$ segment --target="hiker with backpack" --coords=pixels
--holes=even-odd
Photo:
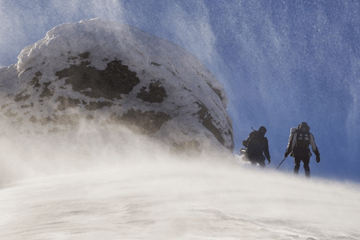
[[[320,154],[316,145],[313,134],[309,132],[310,128],[306,122],[302,122],[297,128],[291,128],[290,133],[288,144],[286,151],[284,155],[285,159],[290,153],[290,156],[294,157],[295,166],[294,169],[294,173],[297,174],[299,170],[301,161],[303,162],[303,166],[305,171],[305,175],[310,178],[310,169],[309,165],[311,154],[309,147],[311,145],[312,150],[316,156],[316,162],[319,163],[320,161]]]
[[[266,131],[267,131],[265,127],[261,126],[258,131],[254,130],[254,131],[250,133],[248,139],[242,142],[246,149],[241,149],[240,151],[244,150],[245,153],[249,161],[254,165],[258,164],[263,167],[265,166],[265,156],[268,161],[269,165],[271,161],[270,152],[269,154],[268,140],[265,136]]]

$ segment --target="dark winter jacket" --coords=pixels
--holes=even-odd
[[[265,155],[266,159],[270,160],[270,156],[268,144],[268,139],[255,130],[254,132],[250,133],[249,137],[243,144],[246,148],[247,146],[247,152],[249,156],[252,156]]]

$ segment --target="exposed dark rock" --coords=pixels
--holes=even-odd
[[[89,66],[90,62],[83,62],[79,65],[73,65],[68,68],[59,71],[54,74],[60,78],[58,79],[66,78],[66,84],[71,84],[74,91],[78,91],[84,95],[94,98],[104,97],[104,98],[112,100],[117,99],[121,99],[121,94],[127,94],[141,81],[136,77],[136,73],[129,70],[127,66],[123,65],[121,61],[115,60],[108,63],[105,70],[101,71]]]
[[[94,111],[101,108],[106,107],[110,107],[114,104],[111,102],[90,102],[89,104],[85,106],[85,109],[90,111]]]
[[[21,108],[29,108],[33,105],[21,105]]]
[[[80,116],[77,114],[72,114],[70,115],[53,115],[54,119],[50,118],[51,117],[46,117],[38,119],[37,117],[33,116],[30,117],[29,121],[33,123],[37,123],[42,125],[46,125],[52,122],[53,123],[57,125],[74,125],[78,123],[80,119]]]
[[[80,104],[80,100],[78,99],[66,98],[62,96],[61,96],[57,98],[57,102],[58,100],[60,103],[57,108],[57,110],[62,111],[68,108],[76,108]]]
[[[149,87],[149,91],[144,90],[146,89],[142,89],[141,88],[140,93],[137,94],[137,98],[141,99],[144,101],[152,103],[155,102],[159,103],[163,101],[167,96],[167,94],[164,88],[165,87],[160,86],[161,82],[159,81],[157,81],[153,83],[150,83]]]
[[[211,86],[210,86],[213,90],[219,97],[222,101],[223,99],[223,98],[220,90],[218,89],[216,89]]]
[[[82,59],[88,59],[90,55],[90,53],[89,52],[86,52],[79,54],[79,57]]]
[[[39,97],[41,98],[48,97],[52,97],[54,93],[48,89],[48,86],[51,85],[51,82],[46,82],[48,83],[44,83],[44,87],[42,92]]]
[[[233,135],[232,128],[230,129],[226,132],[225,130],[225,135],[229,136],[232,142],[234,138]]]
[[[22,92],[15,96],[14,100],[16,101],[14,102],[25,101],[30,98],[30,95],[23,95],[23,94],[26,90]]]
[[[12,118],[17,116],[19,114],[17,113],[13,113],[11,109],[8,109],[4,114],[5,116],[10,117]]]
[[[214,126],[213,122],[213,118],[210,113],[209,109],[202,103],[198,102],[194,102],[200,107],[200,109],[197,113],[199,117],[202,122],[203,126],[210,131],[219,142],[223,145],[225,144],[225,141],[220,130]]]
[[[38,77],[42,76],[43,74],[39,71],[35,73],[35,76]]]
[[[146,135],[155,133],[160,130],[161,126],[167,121],[170,120],[170,116],[168,114],[161,112],[150,111],[142,112],[139,110],[130,109],[120,117],[113,113],[110,118],[110,122],[115,123],[125,124],[134,131],[140,134]]]
[[[151,62],[150,64],[156,66],[161,66],[161,64],[155,62]]]
[[[48,124],[53,120],[49,117],[38,119],[34,116],[33,115],[30,119],[30,121],[34,123],[38,123],[42,125],[44,125]]]
[[[69,60],[75,60],[79,58],[75,56],[70,56],[69,58],[68,56],[68,62],[71,62]]]
[[[37,77],[33,77],[31,81],[30,80],[29,84],[35,87],[40,87],[41,85],[39,83],[39,78]]]
[[[39,87],[41,86],[39,82],[39,79],[42,75],[43,74],[39,71],[35,73],[35,77],[33,77],[31,81],[28,83],[34,87]]]
[[[9,104],[6,104],[1,106],[1,110],[2,110],[9,106]]]
[[[200,143],[196,141],[188,141],[184,142],[178,143],[173,143],[173,147],[172,151],[176,153],[185,153],[189,155],[199,154],[201,151]]]
[[[79,114],[72,114],[70,115],[54,115],[55,118],[54,123],[58,125],[73,125],[78,124],[81,117]]]

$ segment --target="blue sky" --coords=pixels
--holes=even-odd
[[[16,57],[24,47],[44,37],[47,31],[60,24],[98,17],[126,23],[177,43],[198,57],[224,85],[229,99],[228,111],[233,121],[236,153],[241,146],[241,141],[247,137],[252,127],[266,126],[273,163],[271,167],[276,167],[282,159],[287,143],[290,128],[295,127],[302,121],[308,122],[320,151],[322,160],[320,164],[316,164],[313,157],[310,165],[313,175],[360,181],[359,144],[360,62],[360,3],[354,0],[292,1],[204,0],[154,0],[94,1],[68,0],[40,1],[28,0],[20,1],[0,0],[0,65],[5,66],[16,63]],[[293,163],[289,157],[280,168],[284,171],[292,171]]]

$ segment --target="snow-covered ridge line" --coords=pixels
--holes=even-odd
[[[208,69],[192,55],[179,46],[169,41],[157,37],[147,32],[118,23],[99,19],[93,19],[91,20],[85,20],[78,23],[69,23],[58,26],[48,31],[45,37],[35,43],[24,48],[18,56],[17,69],[19,74],[23,73],[28,69],[42,63],[55,56],[66,55],[73,51],[76,55],[86,52],[91,52],[93,58],[100,57],[98,58],[118,59],[131,68],[136,71],[139,66],[134,64],[142,63],[144,68],[148,68],[152,65],[167,65],[169,71],[173,71],[175,66],[179,66],[179,62],[185,63],[184,69],[176,69],[177,71],[182,70],[187,71],[190,67],[205,80],[221,99],[226,109],[228,101],[222,85],[218,82]],[[101,61],[95,61],[91,64],[98,69],[103,69],[107,66]],[[135,51],[137,54],[131,53],[132,58],[129,58],[129,51]],[[157,59],[158,62],[153,62],[149,59]],[[171,49],[171,53],[167,52],[167,49]],[[167,58],[158,58],[166,55]]]

